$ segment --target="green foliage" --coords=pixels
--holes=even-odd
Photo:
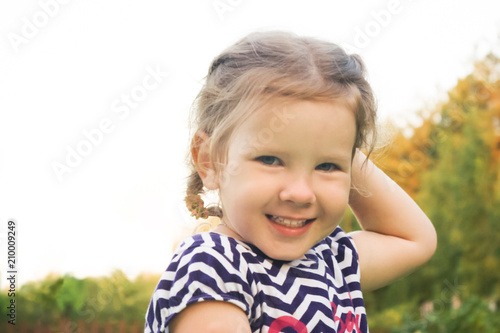
[[[482,332],[487,333],[497,333],[500,326],[500,316],[489,308],[489,303],[482,298],[477,296],[471,296],[464,301],[458,308],[447,307],[441,311],[433,312],[427,315],[423,319],[417,320],[406,317],[405,323],[402,327],[392,330],[392,333],[412,333],[416,332],[423,333],[446,333],[450,332],[457,333]]]
[[[32,327],[38,323],[56,328],[62,320],[67,321],[70,327],[76,327],[77,321],[82,321],[88,325],[93,322],[110,323],[116,323],[123,321],[129,324],[143,322],[146,311],[150,298],[159,279],[159,276],[141,275],[131,282],[124,273],[118,270],[106,277],[78,279],[70,275],[61,276],[51,275],[42,280],[24,284],[16,293],[16,302],[18,306],[17,317],[18,322],[26,324]],[[5,290],[0,296],[0,303],[2,307],[9,302]]]
[[[500,297],[500,184],[500,82],[498,78],[500,59],[490,54],[485,60],[477,64],[475,72],[459,81],[456,87],[449,92],[449,100],[423,119],[421,127],[415,128],[411,137],[398,136],[387,158],[388,170],[417,201],[433,222],[438,235],[438,248],[433,258],[418,271],[382,289],[364,294],[371,332],[498,332],[500,314],[488,310],[486,299],[497,301]],[[434,303],[434,310],[425,316],[421,316],[420,305]],[[453,309],[450,300],[452,295],[463,302],[460,307]],[[404,163],[405,169],[399,168]]]
[[[59,319],[60,315],[56,297],[58,291],[64,282],[63,278],[52,275],[48,275],[44,280],[28,283],[22,286],[16,293],[16,301],[18,305],[17,318],[19,322],[28,323],[33,323],[40,322],[45,325],[52,323]]]
[[[60,279],[62,282],[55,293],[56,295],[56,304],[60,314],[66,318],[72,319],[76,319],[84,304],[86,300],[87,293],[84,287],[85,285],[83,280],[80,280],[70,276],[65,277]]]
[[[490,296],[492,286],[498,285],[499,280],[498,273],[499,259],[498,254],[500,250],[500,226],[497,219],[499,208],[493,184],[497,181],[498,162],[493,161],[491,146],[485,139],[492,137],[493,127],[491,114],[480,101],[470,97],[474,90],[467,92],[466,87],[473,89],[477,84],[473,76],[469,76],[459,86],[459,93],[451,94],[451,101],[443,107],[442,119],[436,130],[441,131],[441,140],[434,143],[437,156],[432,169],[424,172],[421,192],[418,197],[420,203],[435,225],[439,236],[439,246],[432,263],[434,273],[429,277],[440,280],[453,276],[459,276],[466,281],[471,292],[484,296]],[[456,112],[452,118],[450,109]],[[457,94],[462,100],[456,100]]]

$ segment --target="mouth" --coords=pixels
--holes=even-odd
[[[277,224],[288,228],[295,229],[301,228],[308,224],[309,223],[315,220],[316,219],[293,219],[281,217],[279,216],[269,215],[265,214],[268,218],[268,219]]]

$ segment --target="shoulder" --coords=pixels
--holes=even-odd
[[[187,285],[200,284],[200,290],[204,290],[203,286],[208,286],[217,293],[224,293],[228,288],[226,283],[237,283],[243,288],[247,289],[250,282],[247,258],[252,258],[253,253],[247,245],[227,236],[209,232],[194,235],[184,240],[174,253],[171,261],[161,278],[158,288],[168,289],[173,294],[180,292]]]
[[[246,259],[251,258],[254,254],[250,246],[227,236],[211,232],[204,232],[192,236],[185,239],[179,246],[174,253],[172,260],[167,270],[177,270],[179,266],[183,266],[188,264],[192,264],[196,262],[205,263],[213,263],[217,262],[225,266],[225,269],[229,270],[236,269],[241,272],[246,271]]]
[[[358,252],[354,241],[349,234],[348,234],[339,227],[337,227],[332,233],[316,246],[316,251],[335,272],[336,268],[341,270],[343,276],[347,278],[350,281],[360,281],[359,260]]]
[[[189,305],[203,301],[225,301],[237,306],[248,315],[253,305],[253,297],[252,292],[247,274],[248,268],[245,258],[252,250],[245,244],[228,237],[214,233],[200,233],[184,240],[176,250],[171,261],[159,282],[154,293],[146,316],[147,324],[154,332],[156,328],[166,328],[173,319],[177,315]]]
[[[338,254],[346,251],[350,252],[354,256],[357,261],[358,259],[358,252],[356,246],[352,237],[339,227],[336,228],[324,241],[331,250],[333,251],[334,255],[338,255]]]

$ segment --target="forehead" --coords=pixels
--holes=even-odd
[[[284,102],[280,100],[275,101],[271,100],[247,118],[238,128],[235,139],[245,141],[255,147],[272,146],[303,147],[308,144],[310,150],[319,149],[318,145],[325,145],[322,150],[335,149],[345,149],[350,156],[355,141],[356,129],[354,112],[344,103],[340,101],[331,101],[325,102],[302,100]]]

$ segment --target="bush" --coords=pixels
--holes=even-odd
[[[495,309],[490,309],[490,305],[487,301],[480,297],[474,295],[466,298],[458,308],[454,309],[450,307],[437,312],[433,312],[425,316],[423,319],[416,321],[408,317],[403,319],[404,323],[401,328],[396,328],[391,331],[394,333],[449,333],[447,332],[460,333],[478,332],[487,333],[497,333],[500,326],[500,317]]]

